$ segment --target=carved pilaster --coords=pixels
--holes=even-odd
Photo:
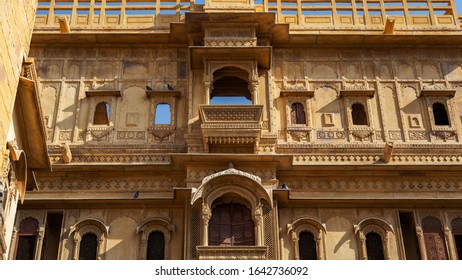
[[[419,246],[421,256],[422,260],[427,260],[427,256],[425,248],[425,242],[422,228],[421,227],[417,227],[416,230]]]
[[[205,203],[203,203],[202,206],[201,221],[202,219],[202,240],[201,245],[206,246],[208,245],[208,225],[212,214],[210,209],[208,205]]]

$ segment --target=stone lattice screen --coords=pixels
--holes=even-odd
[[[256,12],[272,12],[276,14],[277,22],[290,24],[291,29],[329,29],[336,27],[351,29],[382,29],[387,18],[394,18],[397,29],[401,28],[408,29],[412,26],[427,27],[460,28],[462,18],[457,15],[454,0],[250,0],[250,9]],[[46,1],[40,0],[37,13],[36,28],[57,27],[59,17],[66,17],[71,27],[84,28],[99,28],[103,27],[134,28],[145,27],[168,28],[170,22],[182,22],[185,18],[184,13],[192,11],[207,11],[207,0],[156,0],[80,0]]]

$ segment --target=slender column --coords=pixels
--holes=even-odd
[[[38,236],[38,240],[35,255],[35,260],[40,260],[40,254],[42,250],[43,245],[44,233],[44,228],[41,228],[39,231]]]
[[[427,260],[427,256],[425,248],[425,243],[423,233],[423,231],[421,227],[417,227],[416,229],[418,240],[420,251],[421,256],[422,260]]]
[[[317,239],[318,257],[319,260],[323,260],[325,259],[324,244],[323,231],[319,229]]]
[[[294,254],[295,260],[299,260],[300,259],[300,255],[298,243],[299,241],[299,237],[298,237],[296,232],[292,230],[291,233],[291,238],[293,243],[294,249]]]
[[[360,258],[364,260],[367,260],[367,255],[366,240],[364,233],[361,231],[359,231],[359,235],[360,249]]]
[[[457,256],[453,241],[454,240],[450,229],[447,226],[445,229],[444,227],[445,240],[448,249],[449,257],[450,260],[457,260]]]
[[[74,238],[74,251],[73,258],[74,260],[78,260],[79,258],[80,243],[81,239],[79,234],[76,231]]]
[[[386,260],[390,260],[391,259],[389,247],[389,236],[387,231],[385,234],[383,247],[384,249],[384,256]]]
[[[208,244],[208,224],[212,214],[207,204],[203,202],[202,207],[202,236],[201,245],[203,246],[207,246]]]
[[[255,225],[255,239],[256,237],[255,244],[258,246],[263,246],[263,239],[262,235],[263,231],[263,221],[262,223],[263,217],[262,210],[262,206],[260,203],[256,208],[254,213]]]

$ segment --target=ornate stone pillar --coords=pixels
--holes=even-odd
[[[293,243],[294,248],[294,252],[295,260],[299,260],[300,258],[299,245],[298,247],[299,238],[296,232],[292,230],[291,233],[291,239]]]
[[[104,239],[105,239],[103,234],[100,234],[102,235],[98,238],[97,253],[98,251],[96,260],[101,260],[105,258],[103,257],[105,252],[104,243]]]
[[[140,238],[141,239],[140,252],[140,259],[142,260],[146,260],[146,250],[147,238],[145,232],[143,231]]]
[[[422,260],[427,260],[427,256],[425,248],[425,242],[422,228],[420,227],[416,227],[416,231],[419,245],[420,251],[421,256]]]
[[[384,250],[384,256],[385,260],[389,260],[391,259],[389,247],[389,236],[388,232],[386,232],[384,238],[383,246]]]
[[[366,240],[364,233],[361,231],[359,231],[358,236],[359,242],[360,242],[359,246],[360,250],[360,259],[365,260],[367,260],[367,255]]]
[[[201,216],[202,224],[202,234],[201,245],[204,246],[208,246],[208,224],[212,214],[207,204],[204,202],[202,205],[202,212]]]
[[[80,234],[78,234],[77,231],[74,235],[74,247],[73,258],[74,260],[78,260],[79,258],[80,243],[81,239]]]
[[[251,77],[249,85],[249,89],[251,93],[252,97],[252,101],[253,105],[257,105],[258,103],[258,74],[257,76],[256,74]]]
[[[40,229],[38,233],[38,239],[37,246],[35,254],[35,260],[40,260],[40,254],[42,250],[43,245],[44,233],[44,228],[40,228]]]
[[[205,90],[205,97],[204,104],[209,105],[210,103],[210,95],[213,88],[213,83],[212,85],[213,79],[210,75],[204,74],[203,81],[204,86]]]
[[[323,260],[325,259],[324,244],[323,232],[324,231],[320,230],[318,232],[317,240],[318,258],[319,260]]]
[[[254,212],[255,230],[255,239],[256,237],[255,244],[258,246],[263,246],[263,239],[262,235],[263,231],[263,223],[262,221],[263,217],[262,210],[262,206],[260,203],[256,208]]]

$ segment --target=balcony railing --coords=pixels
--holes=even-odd
[[[396,29],[418,26],[420,28],[461,28],[461,16],[457,15],[453,0],[434,0],[430,1],[414,0],[401,1],[397,0],[251,0],[251,10],[258,12],[265,12],[276,13],[277,23],[289,23],[291,29],[298,30],[346,28],[347,29],[381,29],[385,23],[387,18],[394,18]],[[83,0],[70,0],[52,1],[39,0],[36,22],[36,28],[58,27],[58,18],[65,16],[72,28],[93,29],[114,27],[127,29],[144,27],[165,29],[169,27],[169,22],[184,22],[186,12],[193,12],[207,11],[206,0]],[[227,1],[218,1],[222,3]]]

